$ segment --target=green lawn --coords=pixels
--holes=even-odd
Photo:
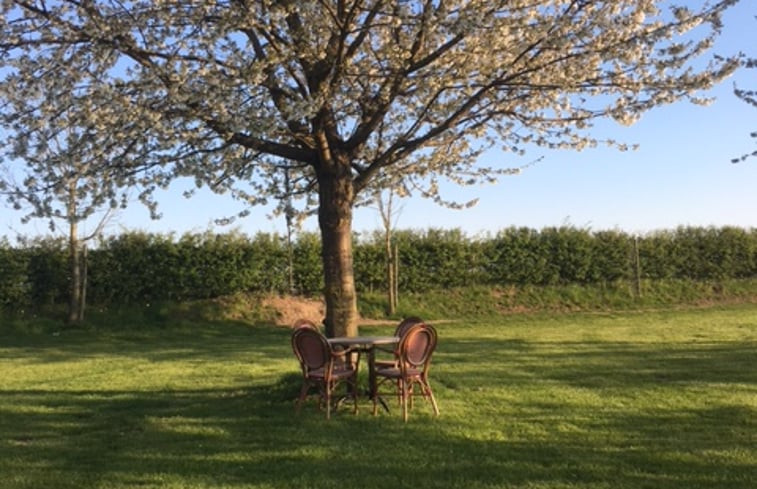
[[[315,488],[456,487],[463,488],[754,489],[757,485],[757,305],[726,308],[638,313],[511,316],[483,321],[437,323],[440,341],[431,376],[442,414],[435,419],[427,402],[417,402],[406,425],[392,403],[392,412],[371,416],[368,401],[357,416],[343,408],[329,421],[309,402],[298,417],[292,407],[299,385],[299,371],[290,349],[288,330],[230,323],[133,329],[23,334],[0,330],[0,488]],[[389,328],[362,328],[363,333],[387,332]]]

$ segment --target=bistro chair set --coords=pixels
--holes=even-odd
[[[390,393],[396,396],[404,421],[408,419],[409,411],[413,406],[413,397],[419,395],[430,402],[435,415],[439,416],[439,410],[429,382],[428,375],[431,359],[437,344],[437,331],[418,317],[404,319],[397,327],[393,336],[340,337],[327,339],[313,322],[305,319],[294,322],[291,338],[292,348],[302,370],[302,384],[296,404],[297,413],[313,388],[317,390],[319,408],[325,408],[327,420],[331,415],[332,409],[344,400],[351,399],[357,414],[359,390],[357,381],[360,361],[363,354],[368,357],[369,381],[368,395],[373,403],[373,415],[377,414],[379,405],[389,410],[381,395]],[[346,396],[335,396],[336,389],[342,385],[346,385]],[[382,352],[386,358],[376,359],[376,352]]]

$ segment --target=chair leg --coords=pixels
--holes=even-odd
[[[373,406],[372,415],[377,416],[379,403],[388,411],[388,406],[381,398],[379,390],[386,382],[393,383],[394,381],[387,377],[385,377],[380,380],[378,379],[375,380],[375,386],[372,387],[372,398]],[[400,400],[399,391],[397,391],[397,395],[398,405],[400,405]]]
[[[295,408],[296,413],[300,413],[302,403],[306,397],[309,389],[309,385],[307,382],[303,382],[300,392],[299,396],[296,403]]]
[[[324,409],[324,407],[326,396],[326,385],[322,383],[321,383],[317,385],[318,389],[318,410],[320,411]]]
[[[402,407],[403,421],[407,422],[408,418],[408,404],[409,400],[408,398],[409,390],[409,386],[406,380],[400,380],[401,385]]]
[[[327,383],[325,387],[325,392],[326,414],[326,418],[330,420],[331,404],[331,393],[332,387]]]
[[[434,396],[433,392],[427,379],[422,379],[421,384],[422,392],[424,392],[424,397],[427,395],[432,405],[433,410],[435,415],[438,416],[440,415],[437,403]]]
[[[351,387],[354,406],[354,414],[358,414],[358,390],[357,373],[356,373],[352,380],[352,385]]]
[[[370,386],[373,406],[372,413],[373,417],[377,415],[378,410],[379,396],[380,398],[379,389],[387,379],[385,378],[381,379],[375,378],[373,380],[374,384]]]

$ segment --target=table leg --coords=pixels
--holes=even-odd
[[[389,408],[385,401],[378,395],[376,374],[375,369],[375,347],[372,347],[367,350],[369,369],[369,394],[370,398],[374,403],[378,402],[383,407],[385,411],[389,412]]]
[[[371,400],[374,400],[377,394],[376,380],[375,367],[375,348],[369,348],[367,352],[368,357],[369,371],[369,393]]]

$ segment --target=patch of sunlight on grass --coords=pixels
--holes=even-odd
[[[173,416],[171,417],[150,417],[146,418],[146,429],[153,429],[173,433],[191,435],[218,436],[220,437],[229,436],[228,430],[213,424],[213,420],[209,420],[205,418],[189,418],[182,416]]]

